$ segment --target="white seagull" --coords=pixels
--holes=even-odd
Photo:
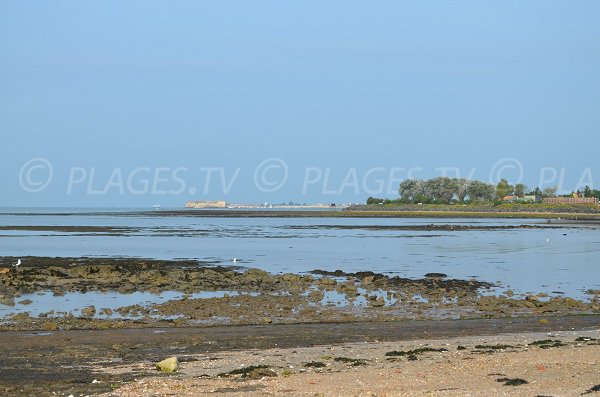
[[[17,263],[12,265],[15,269],[19,269],[18,268],[21,264],[21,259],[18,259]]]

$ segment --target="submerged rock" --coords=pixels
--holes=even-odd
[[[428,273],[423,276],[426,278],[439,278],[437,279],[446,278],[447,276],[447,275],[443,273],[438,273],[432,272],[434,273]]]
[[[383,297],[381,296],[377,296],[373,295],[367,297],[368,305],[374,307],[381,307],[385,305],[385,301]]]
[[[308,295],[309,300],[312,302],[319,302],[324,299],[324,293],[320,290],[312,290]]]
[[[92,317],[96,314],[96,310],[95,306],[91,305],[92,306],[85,307],[85,308],[81,310],[81,314],[86,317]]]

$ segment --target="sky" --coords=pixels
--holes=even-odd
[[[84,2],[80,1],[23,2],[0,0],[0,206],[60,206],[179,207],[189,200],[223,200],[236,203],[330,203],[363,202],[370,196],[395,198],[402,179],[459,176],[496,183],[501,177],[533,188],[557,185],[563,193],[589,185],[600,189],[598,154],[600,143],[600,2],[596,1],[378,1],[127,1]]]

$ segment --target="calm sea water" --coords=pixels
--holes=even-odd
[[[377,230],[374,226],[399,226],[436,224],[469,225],[498,225],[547,224],[544,220],[500,219],[470,220],[458,219],[302,218],[238,218],[144,215],[125,210],[111,213],[68,210],[68,214],[56,215],[66,210],[47,210],[46,214],[29,215],[27,210],[0,210],[0,226],[101,226],[126,228],[118,233],[111,231],[104,232],[0,230],[0,256],[132,257],[170,259],[190,258],[228,265],[237,257],[237,265],[260,268],[272,272],[305,272],[315,269],[334,270],[339,269],[350,272],[367,270],[406,277],[420,277],[429,272],[442,272],[453,278],[471,278],[500,283],[503,288],[511,288],[517,292],[564,292],[567,296],[583,297],[586,289],[600,289],[600,226],[569,224],[556,229],[472,230],[463,231]]]

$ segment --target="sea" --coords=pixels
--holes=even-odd
[[[231,217],[211,216],[209,211],[196,216],[188,211],[148,211],[144,209],[84,208],[0,208],[0,256],[21,257],[33,256],[106,258],[111,257],[164,259],[194,259],[212,265],[230,265],[261,269],[274,273],[306,273],[316,269],[349,272],[367,271],[411,278],[421,278],[427,273],[445,273],[449,278],[474,279],[496,283],[499,291],[511,289],[516,293],[545,293],[587,299],[586,291],[600,288],[600,223],[553,222],[544,219],[384,218],[317,217]],[[543,226],[543,228],[520,228],[463,230],[462,226],[518,226],[522,225]],[[115,295],[110,297],[124,304],[136,303],[135,296],[121,297]],[[22,309],[4,307],[0,303],[0,317]],[[100,294],[90,294],[88,299],[106,299]],[[441,229],[433,227],[429,230],[424,225],[450,225]],[[49,294],[43,307],[51,305]],[[138,300],[149,298],[144,293]]]

